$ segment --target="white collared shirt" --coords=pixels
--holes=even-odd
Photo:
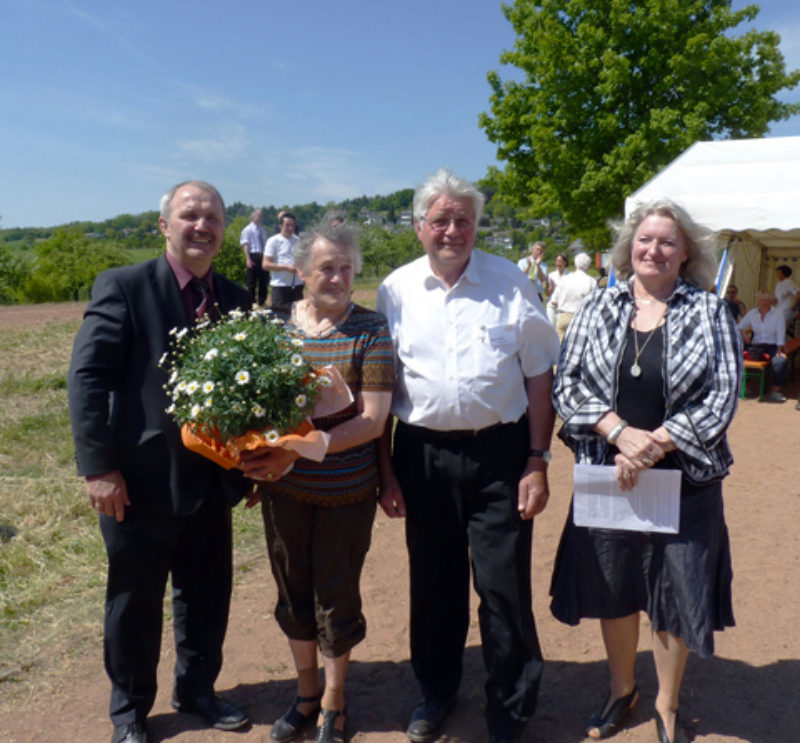
[[[404,422],[436,430],[480,429],[491,425],[517,421],[526,410],[528,403],[524,380],[545,373],[558,361],[559,340],[544,311],[532,284],[509,260],[474,249],[464,272],[451,289],[432,272],[427,254],[394,271],[378,289],[377,309],[387,318],[395,349],[398,370],[392,412]]]
[[[783,314],[776,308],[771,308],[762,319],[758,306],[747,312],[738,324],[738,328],[743,331],[749,330],[753,331],[751,343],[758,344],[767,344],[781,346],[785,343],[785,322]]]
[[[242,231],[240,239],[240,245],[248,244],[248,254],[263,254],[265,249],[266,231],[264,227],[251,221]]]

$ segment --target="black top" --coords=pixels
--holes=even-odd
[[[660,325],[654,332],[652,338],[647,342],[650,331],[641,332],[629,327],[627,333],[619,370],[617,397],[615,409],[618,415],[635,428],[652,431],[662,425],[666,415],[664,387],[664,326]],[[670,452],[653,466],[659,468],[679,468]],[[641,352],[637,362],[641,372],[638,378],[630,373],[636,357],[634,334],[638,335],[638,345]],[[614,456],[618,451],[616,447],[610,447],[607,463],[613,463]]]

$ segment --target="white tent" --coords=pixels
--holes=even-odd
[[[683,206],[698,222],[719,232],[721,247],[729,247],[729,257],[733,266],[733,280],[739,287],[740,295],[749,307],[753,306],[755,294],[760,289],[772,291],[775,281],[775,267],[784,264],[791,266],[795,283],[800,282],[800,136],[704,142],[695,143],[647,183],[625,200],[626,215],[639,203],[666,196]]]

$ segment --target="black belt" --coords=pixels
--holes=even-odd
[[[452,440],[460,440],[477,439],[486,435],[498,432],[502,429],[517,426],[519,421],[508,423],[498,423],[479,429],[471,429],[437,430],[411,424],[403,423],[409,429],[429,439]]]

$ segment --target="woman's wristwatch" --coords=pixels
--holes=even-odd
[[[529,457],[533,457],[543,459],[547,463],[551,462],[552,455],[550,450],[546,450],[530,448],[529,451]]]

